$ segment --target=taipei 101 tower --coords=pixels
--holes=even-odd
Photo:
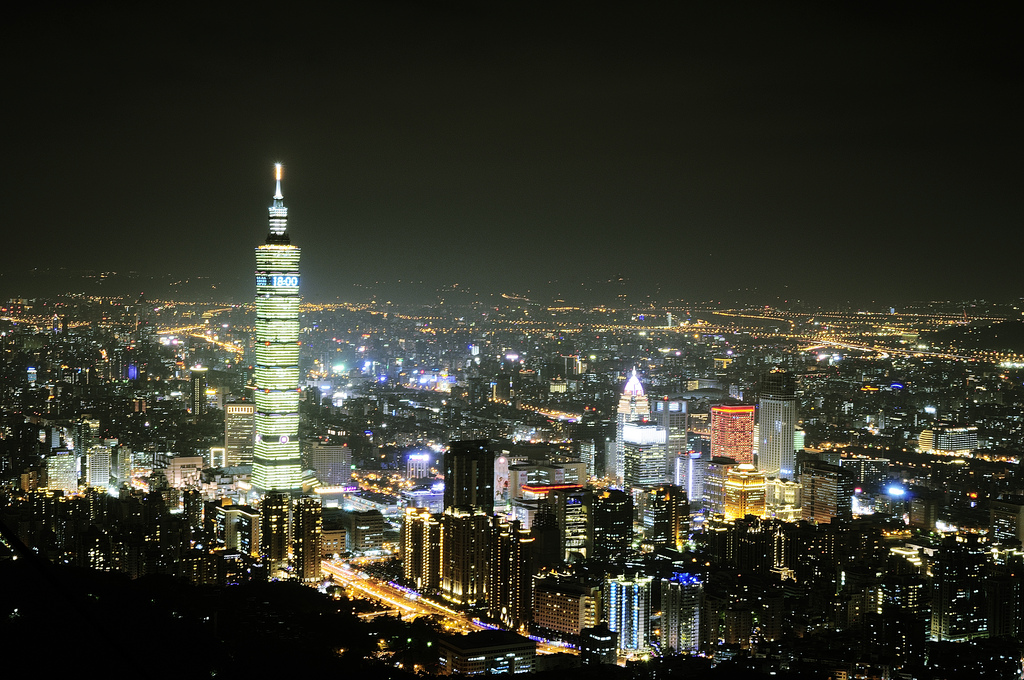
[[[269,212],[269,233],[264,244],[255,247],[256,265],[256,316],[254,341],[255,359],[255,438],[252,483],[255,490],[264,494],[294,494],[301,491],[301,463],[299,437],[299,340],[300,278],[299,271],[300,249],[292,244],[287,233],[287,209],[284,205],[281,187],[282,165],[276,164],[276,191]]]

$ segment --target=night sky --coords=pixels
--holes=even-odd
[[[631,300],[786,299],[903,302],[915,299],[1021,298],[1024,64],[1014,4],[928,3],[638,3],[405,2],[307,4],[283,1],[275,4],[38,3],[4,19],[1,39],[6,75],[1,295],[33,295],[28,268],[134,272],[175,277],[211,277],[219,300],[252,298],[253,247],[265,238],[274,161],[285,163],[284,191],[293,242],[303,248],[303,291],[309,300],[435,299],[438,287],[455,283],[481,295],[501,291],[560,296],[570,302],[614,293],[616,286],[592,284],[624,277]]]

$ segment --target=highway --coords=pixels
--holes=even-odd
[[[358,591],[365,598],[372,599],[393,607],[401,613],[401,618],[409,620],[419,616],[434,616],[439,618],[447,632],[467,633],[479,630],[489,629],[490,627],[469,619],[454,610],[418,597],[393,586],[386,582],[375,579],[353,569],[343,561],[325,560],[321,564],[322,572],[333,577],[336,583],[350,589]],[[537,650],[538,654],[568,653],[577,654],[576,650],[537,640]]]

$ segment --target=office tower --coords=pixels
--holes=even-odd
[[[651,613],[651,594],[652,576],[621,576],[606,578],[604,598],[606,618],[609,629],[619,634],[619,651],[625,655],[642,654],[649,650],[651,635],[650,617]]]
[[[296,578],[304,583],[315,583],[320,581],[321,575],[320,565],[323,551],[322,538],[322,504],[319,498],[303,497],[295,501],[293,512],[294,527],[293,531],[294,541],[294,568]]]
[[[488,560],[489,515],[478,509],[459,507],[449,507],[441,517],[441,594],[453,606],[469,608],[483,605],[486,601],[486,587]]]
[[[317,441],[304,441],[303,446],[303,468],[313,470],[317,478],[325,486],[344,486],[351,483],[352,475],[352,459],[351,450],[346,444],[327,444]]]
[[[407,455],[407,461],[406,478],[411,480],[416,479],[423,479],[431,476],[430,471],[430,467],[433,457],[430,453],[422,452],[414,452]]]
[[[852,475],[841,467],[818,461],[807,461],[801,467],[800,481],[801,483],[802,519],[822,523],[830,523],[833,518],[852,519],[852,501],[854,485]]]
[[[986,560],[986,553],[976,534],[968,534],[964,537],[947,537],[932,561],[931,642],[964,642],[980,637],[987,637],[987,612],[983,579]]]
[[[103,446],[92,446],[88,448],[87,458],[87,486],[105,489],[110,485],[111,469],[111,451],[109,447]]]
[[[774,369],[763,376],[760,387],[758,407],[758,468],[766,472],[768,476],[777,476],[784,479],[792,479],[795,474],[795,454],[794,435],[797,422],[795,387],[795,382],[791,374],[781,369]]]
[[[237,550],[244,555],[259,557],[259,543],[260,513],[252,507],[243,505],[233,505],[231,506],[217,506],[215,519],[218,543],[228,549]]]
[[[588,520],[584,504],[587,493],[584,487],[564,484],[565,488],[553,488],[548,493],[547,500],[553,511],[558,528],[562,559],[572,561],[575,556],[587,556]]]
[[[585,496],[585,510],[589,522],[588,535],[590,541],[587,554],[598,559],[615,559],[623,557],[629,552],[633,536],[633,503],[631,495],[622,490],[605,489],[589,491]]]
[[[990,500],[990,535],[993,542],[1003,543],[1011,541],[1019,541],[1024,542],[1024,497],[1014,496]]]
[[[689,504],[685,492],[679,487],[672,485],[663,485],[646,492],[643,514],[643,520],[645,539],[657,547],[666,547],[677,550],[682,550],[688,538],[689,530]]]
[[[726,486],[729,470],[737,465],[736,461],[731,458],[713,458],[704,465],[703,486],[703,507],[710,514],[724,514],[726,505]]]
[[[640,423],[626,422],[620,429],[623,454],[623,483],[626,488],[641,488],[663,484],[667,473],[665,469],[666,459],[665,450],[667,435],[666,429],[652,423]]]
[[[487,586],[488,615],[513,631],[529,621],[532,613],[533,542],[529,530],[523,529],[519,520],[507,521],[494,515],[491,519],[489,546],[490,553]]]
[[[678,484],[675,474],[677,459],[687,455],[689,450],[687,432],[687,401],[678,396],[667,396],[649,403],[653,410],[652,420],[666,431],[667,435],[665,472],[666,476],[665,483]]]
[[[724,513],[727,520],[737,519],[750,515],[761,517],[765,515],[766,507],[766,480],[764,472],[756,469],[753,465],[738,465],[729,469],[725,480],[724,499]]]
[[[444,504],[445,510],[456,508],[478,509],[486,515],[492,514],[494,502],[494,453],[487,440],[451,441],[449,451],[444,455],[445,473]]]
[[[301,489],[300,443],[298,439],[299,401],[299,270],[300,249],[291,244],[287,232],[287,212],[281,191],[281,167],[279,163],[276,168],[277,189],[269,213],[269,233],[264,244],[255,248],[256,262],[255,378],[255,439],[252,482],[253,488],[262,493],[284,492],[293,494]]]
[[[594,440],[584,440],[579,442],[579,448],[581,461],[585,464],[588,478],[593,478],[596,474],[596,449]]]
[[[616,419],[615,465],[615,475],[617,479],[623,479],[625,472],[623,427],[627,423],[649,420],[650,412],[649,400],[645,395],[635,368],[626,383],[617,408]]]
[[[190,410],[193,417],[197,418],[205,415],[206,411],[207,367],[195,366],[191,368],[190,383]]]
[[[692,574],[677,572],[667,579],[661,580],[661,607],[662,613],[661,646],[663,654],[697,653],[699,649],[700,627],[700,613],[703,597],[703,585],[699,577]]]
[[[401,530],[402,559],[404,579],[418,592],[429,593],[440,588],[440,559],[441,531],[440,518],[425,509],[407,508]]]
[[[742,404],[738,405],[719,405],[711,407],[711,458],[728,457],[741,464],[753,464],[753,435],[755,416],[755,406]]]
[[[74,452],[55,448],[46,458],[47,478],[47,489],[64,491],[65,494],[73,494],[78,492],[79,474],[79,468],[78,459]]]
[[[253,465],[255,423],[255,404],[235,402],[226,404],[224,416],[225,426],[224,442],[225,454],[225,464],[230,467]]]
[[[263,562],[267,568],[268,574],[272,579],[287,567],[290,555],[291,541],[291,497],[286,493],[272,493],[265,496],[260,507],[260,552]]]
[[[357,511],[344,511],[340,513],[340,519],[345,531],[346,550],[358,553],[381,550],[384,543],[384,518],[381,512],[375,509]]]
[[[534,625],[544,629],[549,635],[553,633],[555,637],[567,637],[572,638],[579,635],[583,629],[596,626],[600,621],[603,613],[602,600],[602,590],[599,584],[591,584],[575,578],[554,574],[540,574],[533,579],[533,593],[534,601],[532,618]]]

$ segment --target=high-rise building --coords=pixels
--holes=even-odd
[[[1024,537],[1024,497],[1016,496],[1008,497],[990,500],[990,532],[993,542],[1023,541]]]
[[[703,507],[709,514],[726,514],[726,484],[730,469],[738,465],[733,458],[713,458],[704,465],[703,486]]]
[[[535,577],[533,581],[533,623],[549,635],[577,637],[583,629],[598,625],[603,613],[601,604],[602,596],[600,585],[585,582],[580,579],[552,574],[543,574]]]
[[[643,653],[649,650],[651,639],[651,592],[652,576],[632,576],[624,575],[615,577],[608,577],[606,581],[604,602],[608,627],[619,635],[619,650],[626,655]]]
[[[854,486],[854,479],[851,473],[843,468],[820,461],[806,461],[801,467],[800,481],[801,485],[802,519],[822,523],[830,523],[833,518],[852,519],[852,501]]]
[[[596,473],[596,449],[594,440],[588,439],[579,442],[580,459],[585,464],[588,477],[594,477]]]
[[[47,476],[47,488],[51,490],[61,490],[68,494],[78,493],[79,471],[78,458],[74,452],[55,448],[46,458]]]
[[[642,488],[663,484],[666,477],[666,456],[665,452],[667,433],[665,429],[652,423],[642,423],[626,422],[620,429],[623,454],[623,485],[628,488]]]
[[[106,446],[90,446],[87,456],[87,478],[88,486],[105,489],[109,486],[111,474],[111,449]]]
[[[633,535],[633,503],[631,495],[621,490],[613,489],[588,491],[584,498],[586,515],[589,523],[587,534],[589,541],[587,555],[601,559],[614,559],[624,557],[629,551]]]
[[[959,541],[956,537],[947,537],[932,561],[931,640],[938,642],[963,642],[988,635],[988,621],[984,585],[984,570],[986,562],[986,552],[975,534],[969,534]]]
[[[487,592],[489,617],[500,621],[512,631],[529,621],[532,615],[533,575],[532,547],[535,539],[523,528],[518,520],[506,521],[503,517],[491,516]]]
[[[445,473],[444,502],[445,511],[452,508],[477,509],[487,515],[492,514],[494,503],[494,463],[495,455],[487,440],[451,441],[449,451],[444,454]]]
[[[216,510],[216,522],[218,543],[227,549],[236,549],[242,554],[254,557],[259,557],[259,545],[260,513],[251,507],[242,505],[218,506]]]
[[[363,553],[382,550],[384,542],[384,530],[385,524],[383,514],[377,509],[342,511],[339,518],[345,531],[346,551]]]
[[[756,469],[753,465],[739,465],[729,469],[726,476],[724,493],[725,497],[724,512],[726,519],[738,519],[747,515],[764,516],[766,512],[766,482],[765,473]]]
[[[797,421],[795,387],[795,382],[791,374],[781,369],[775,369],[764,375],[761,381],[758,408],[758,468],[764,471],[770,476],[777,476],[784,479],[792,479],[795,474],[795,450],[794,437]]]
[[[265,495],[260,507],[260,553],[264,563],[267,567],[268,573],[272,577],[286,568],[290,557],[291,539],[291,497],[286,493],[273,493]]]
[[[352,474],[351,470],[352,462],[351,448],[344,444],[328,444],[317,441],[304,441],[303,446],[303,462],[304,468],[313,470],[317,478],[324,486],[341,486],[348,485],[351,481]]]
[[[674,573],[669,579],[662,579],[661,586],[662,629],[661,634],[661,646],[663,654],[695,653],[699,652],[700,634],[700,612],[703,596],[703,585],[699,577],[686,573]]]
[[[197,418],[203,416],[206,412],[206,400],[207,378],[208,368],[200,366],[191,367],[190,384],[190,409],[193,417]]]
[[[473,607],[483,605],[486,601],[486,583],[488,572],[489,515],[478,509],[455,507],[446,509],[441,519],[441,595],[449,602],[458,607]]]
[[[128,483],[131,479],[133,462],[133,454],[130,446],[121,445],[116,448],[116,476],[119,485]]]
[[[409,479],[421,479],[430,477],[430,466],[434,456],[427,452],[420,451],[408,454],[407,458],[406,477]]]
[[[224,413],[225,427],[225,464],[230,467],[239,466],[248,466],[253,464],[254,439],[255,427],[255,405],[251,403],[234,402],[226,404]]]
[[[548,492],[547,501],[551,507],[557,523],[563,559],[570,561],[579,556],[587,556],[588,521],[584,505],[584,501],[587,494],[586,490],[580,486],[572,485],[564,485],[565,488],[553,488]]]
[[[755,406],[747,404],[738,404],[734,405],[716,405],[711,408],[711,458],[728,457],[740,464],[753,464],[753,436],[755,417]]]
[[[623,429],[625,424],[635,422],[648,420],[650,413],[649,401],[645,394],[641,383],[634,368],[624,387],[616,412],[615,474],[618,479],[622,479],[625,474],[624,444]]]
[[[643,520],[645,539],[658,547],[664,546],[677,550],[682,550],[688,538],[690,513],[688,500],[685,492],[682,488],[672,485],[663,485],[646,492],[643,514]]]
[[[265,493],[277,492],[294,493],[301,489],[301,456],[298,436],[299,416],[299,329],[300,285],[299,269],[300,249],[291,244],[287,232],[287,212],[281,191],[281,167],[279,163],[276,167],[276,192],[269,213],[269,233],[264,244],[256,247],[256,316],[254,341],[255,349],[255,439],[252,484],[257,491]]]
[[[665,472],[666,476],[665,482],[671,484],[678,484],[675,474],[678,459],[687,455],[689,450],[687,432],[687,401],[679,396],[667,396],[661,399],[656,399],[650,403],[653,410],[652,419],[666,431],[667,435]]]
[[[416,508],[407,508],[401,530],[403,574],[406,580],[420,593],[431,593],[440,587],[440,559],[441,529],[439,517],[432,514],[428,509]]]
[[[321,576],[320,565],[322,554],[322,505],[319,498],[305,497],[296,500],[293,511],[294,525],[293,533],[294,539],[294,565],[295,575],[302,583],[315,583],[319,581]]]

